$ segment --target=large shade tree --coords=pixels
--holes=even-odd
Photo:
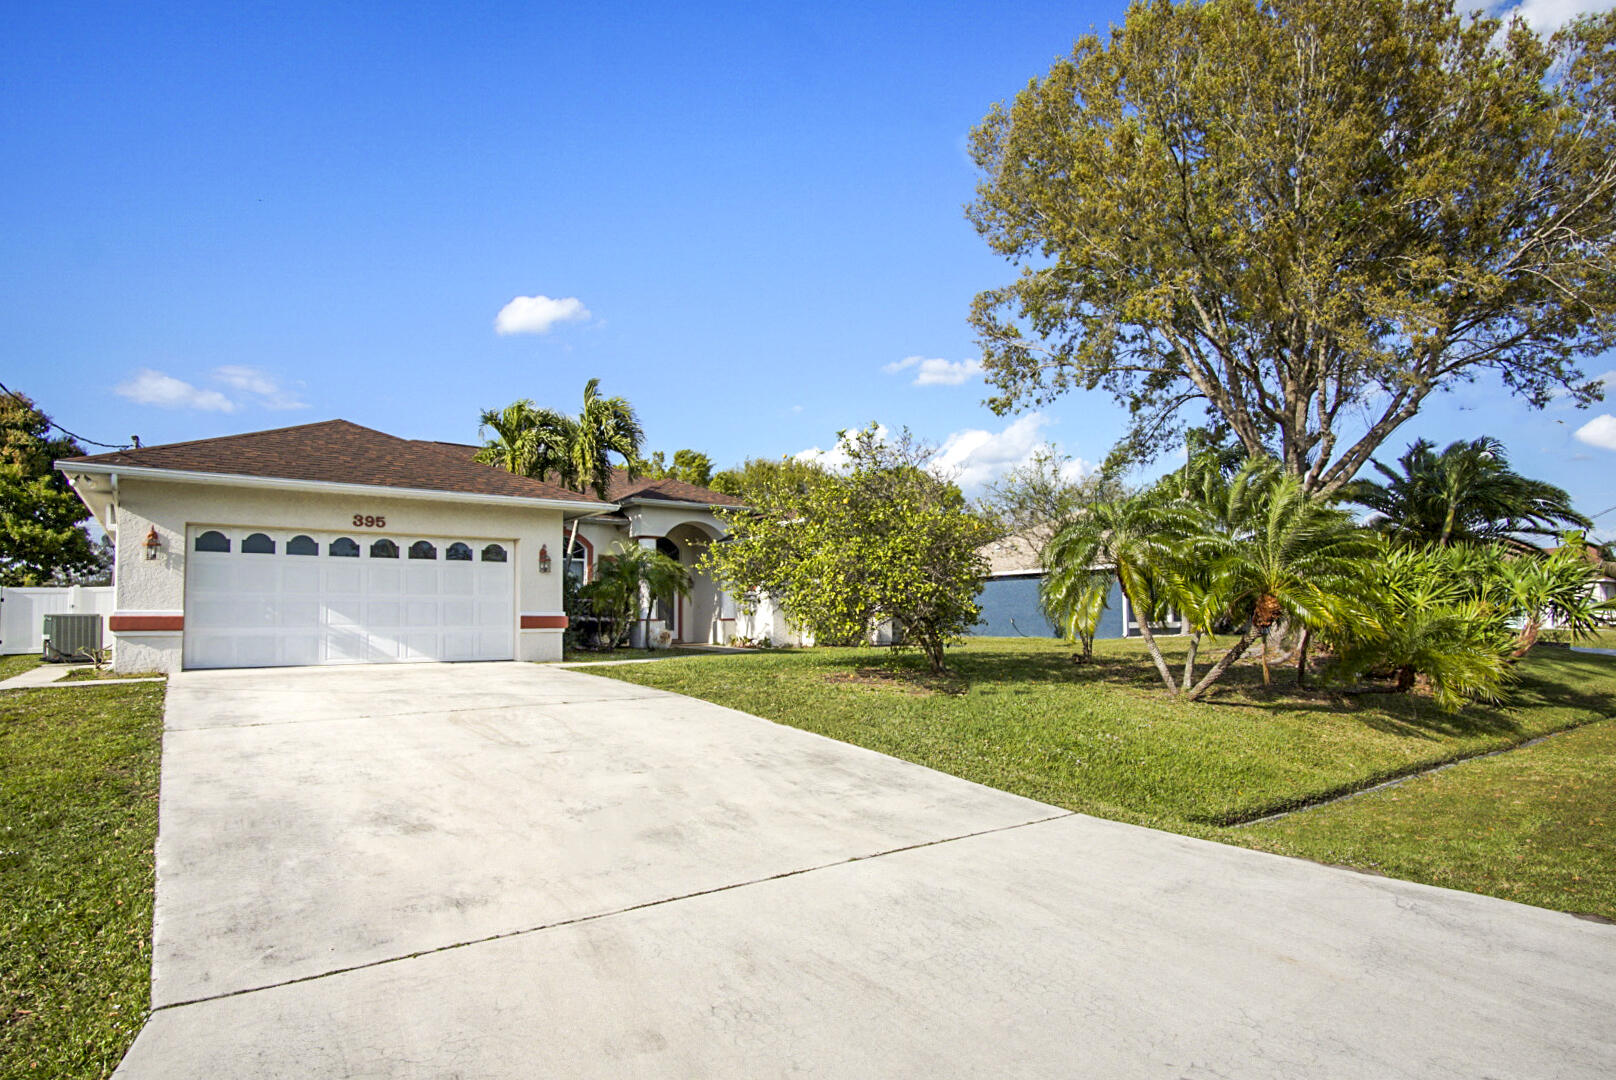
[[[1567,527],[1588,528],[1591,522],[1573,509],[1569,494],[1552,484],[1522,476],[1511,469],[1503,443],[1495,438],[1483,437],[1468,441],[1455,441],[1440,451],[1429,441],[1419,440],[1410,445],[1393,468],[1377,460],[1371,462],[1385,482],[1359,478],[1342,490],[1346,498],[1375,512],[1370,524],[1398,539],[1418,543],[1491,542],[1523,534],[1554,536]]]
[[[90,517],[89,510],[53,468],[54,460],[85,453],[74,439],[53,431],[51,420],[26,395],[0,393],[0,586],[36,586],[96,575],[101,564],[83,523]]]
[[[1231,430],[1250,456],[1270,453],[1312,493],[1334,494],[1435,391],[1487,374],[1536,407],[1559,393],[1584,404],[1601,393],[1576,362],[1616,344],[1616,49],[1616,13],[1581,19],[1546,40],[1524,27],[1458,13],[1448,0],[1219,0],[1215,3],[1152,1],[1131,5],[1121,28],[1081,38],[1070,55],[986,118],[973,134],[973,155],[983,173],[969,216],[994,250],[1022,268],[1016,281],[978,295],[972,313],[997,411],[1011,411],[1077,388],[1109,390],[1133,415],[1127,443],[1141,457],[1161,449],[1176,426],[1208,414]]]

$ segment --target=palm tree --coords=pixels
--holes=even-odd
[[[480,432],[495,434],[475,456],[478,461],[498,465],[516,474],[552,479],[563,487],[580,493],[591,491],[602,500],[609,500],[613,453],[620,457],[629,479],[637,477],[644,433],[633,406],[622,396],[604,397],[599,394],[599,378],[592,378],[585,384],[582,412],[575,418],[537,406],[529,399],[519,400],[501,410],[484,410],[480,418]],[[580,519],[574,518],[563,561],[570,564]]]
[[[608,646],[614,649],[625,625],[631,626],[642,618],[645,596],[688,596],[691,588],[690,574],[685,566],[652,548],[619,542],[599,563],[597,578],[580,589],[580,595],[589,600],[593,613],[607,620],[611,627]]]
[[[1093,640],[1101,617],[1107,605],[1112,577],[1108,568],[1087,566],[1076,561],[1050,567],[1040,582],[1040,600],[1046,614],[1067,640],[1079,640],[1082,650],[1073,662],[1086,663],[1092,659]]]
[[[1173,560],[1174,538],[1184,533],[1185,520],[1181,507],[1138,495],[1117,500],[1093,503],[1077,512],[1046,547],[1045,562],[1051,582],[1045,600],[1059,615],[1057,622],[1076,629],[1101,585],[1100,574],[1114,575],[1126,600],[1137,614],[1144,643],[1168,691],[1176,695],[1179,689],[1155,639],[1149,623],[1165,609],[1166,599],[1162,569]]]
[[[499,410],[485,409],[480,416],[479,432],[487,441],[475,456],[477,461],[500,466],[517,475],[542,477],[553,474],[562,478],[564,485],[571,477],[571,446],[576,436],[576,422],[554,410],[539,408],[529,399],[521,399]],[[493,439],[486,439],[489,432],[493,433]]]
[[[1202,520],[1211,524],[1185,546],[1195,560],[1205,560],[1205,601],[1198,606],[1204,613],[1221,612],[1221,618],[1245,627],[1239,640],[1186,694],[1191,701],[1203,695],[1260,636],[1263,640],[1262,665],[1264,685],[1272,684],[1268,661],[1268,632],[1283,618],[1310,630],[1336,626],[1359,615],[1357,600],[1364,560],[1376,549],[1372,537],[1353,523],[1349,515],[1316,501],[1304,491],[1300,478],[1273,470],[1268,463],[1256,462],[1240,470],[1216,513],[1203,512]]]
[[[1386,480],[1384,484],[1362,478],[1344,488],[1344,498],[1376,512],[1371,524],[1401,540],[1444,545],[1461,542],[1502,540],[1520,533],[1551,536],[1568,525],[1586,528],[1591,523],[1572,508],[1569,494],[1556,486],[1519,475],[1509,467],[1503,444],[1490,436],[1468,441],[1456,441],[1437,453],[1435,444],[1422,439],[1412,443],[1393,469],[1378,461],[1371,462]]]
[[[570,468],[565,485],[579,491],[590,489],[601,499],[608,499],[612,468],[610,457],[614,453],[623,459],[625,471],[631,480],[637,476],[644,433],[634,407],[622,396],[602,397],[598,391],[600,380],[592,377],[585,385],[582,411],[574,423],[575,428],[568,452]]]

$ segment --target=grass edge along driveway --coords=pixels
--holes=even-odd
[[[142,1025],[150,1000],[151,930],[164,684],[138,683],[125,686],[0,691],[0,1076],[57,1078],[109,1076]]]
[[[1585,824],[1558,825],[1548,804],[1586,817],[1602,798],[1616,804],[1616,769],[1600,768],[1597,750],[1560,766],[1558,774],[1577,791],[1554,797],[1549,784],[1528,785],[1531,795],[1511,795],[1516,777],[1499,763],[1483,774],[1491,781],[1419,806],[1406,794],[1395,801],[1411,819],[1446,812],[1452,823],[1394,830],[1383,822],[1352,824],[1355,799],[1297,816],[1330,814],[1341,822],[1328,835],[1279,822],[1239,829],[1239,823],[1454,761],[1608,719],[1616,705],[1616,659],[1542,647],[1519,665],[1520,682],[1508,707],[1473,707],[1449,716],[1418,697],[1294,692],[1292,671],[1276,671],[1276,691],[1263,692],[1252,667],[1231,672],[1231,685],[1210,702],[1184,703],[1167,698],[1137,642],[1101,642],[1094,666],[1071,665],[1069,648],[1045,639],[975,639],[951,653],[952,679],[930,680],[916,658],[874,649],[821,649],[727,657],[698,657],[590,670],[592,674],[684,693],[863,746],[975,781],[1084,813],[1568,910],[1616,917],[1616,873],[1582,873],[1572,867],[1616,867],[1616,853],[1587,838]],[[1492,807],[1486,858],[1468,836],[1477,799]],[[1530,866],[1514,860],[1512,876],[1498,877],[1512,839],[1532,835]],[[1465,775],[1481,761],[1445,771]],[[1575,891],[1555,887],[1576,877]]]

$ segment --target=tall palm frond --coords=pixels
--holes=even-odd
[[[612,466],[610,456],[615,453],[623,459],[625,469],[631,479],[636,477],[644,433],[635,410],[625,398],[619,396],[605,397],[599,394],[599,378],[592,378],[586,383],[582,411],[576,421],[573,437],[569,448],[570,486],[577,490],[590,489],[601,499],[608,499]]]
[[[1587,528],[1589,521],[1573,509],[1569,495],[1557,486],[1522,476],[1509,467],[1504,445],[1496,438],[1486,437],[1452,443],[1438,453],[1434,443],[1421,439],[1410,445],[1393,469],[1378,460],[1371,462],[1385,483],[1360,478],[1342,490],[1346,499],[1374,511],[1373,525],[1391,535],[1412,542],[1442,544],[1501,540],[1520,534],[1549,536],[1569,525]]]
[[[1203,694],[1260,635],[1263,639],[1263,677],[1268,684],[1267,632],[1283,618],[1312,631],[1340,626],[1359,616],[1362,607],[1357,602],[1364,559],[1375,551],[1374,539],[1353,523],[1349,515],[1311,498],[1295,475],[1282,474],[1263,463],[1254,463],[1231,482],[1224,505],[1202,513],[1203,530],[1188,543],[1199,571],[1201,617],[1220,609],[1228,620],[1245,628],[1240,639],[1186,695],[1193,699]]]
[[[1171,502],[1165,504],[1144,494],[1121,499],[1094,503],[1078,512],[1052,539],[1045,552],[1046,575],[1055,581],[1052,591],[1071,615],[1075,630],[1084,605],[1093,604],[1092,593],[1100,587],[1094,571],[1109,567],[1128,603],[1137,614],[1143,640],[1168,691],[1176,694],[1179,689],[1160,651],[1150,625],[1167,608],[1170,598],[1164,571],[1173,562],[1176,543],[1187,531],[1187,516],[1181,503]]]

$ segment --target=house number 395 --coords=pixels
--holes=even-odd
[[[385,517],[381,516],[354,514],[352,522],[355,527],[364,527],[385,528],[386,524]]]

